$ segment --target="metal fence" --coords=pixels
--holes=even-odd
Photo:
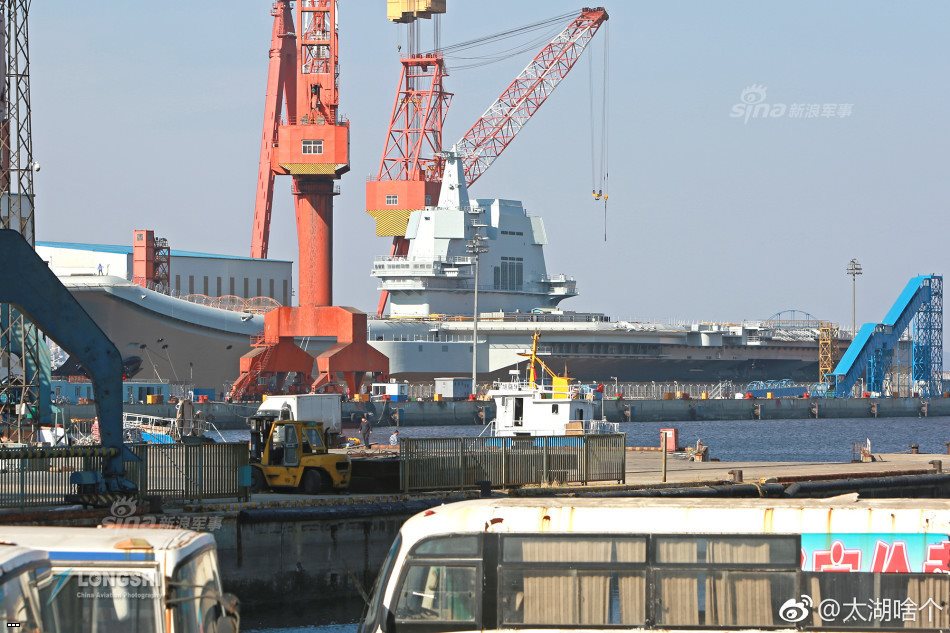
[[[479,486],[481,481],[490,481],[493,488],[548,483],[584,483],[596,481],[625,481],[625,435],[621,433],[578,436],[443,438],[405,438],[400,441],[400,483],[403,491],[434,489],[458,489]]]
[[[239,497],[243,494],[239,481],[239,470],[248,464],[249,455],[247,442],[233,443],[155,444],[133,445],[132,450],[140,457],[141,461],[127,464],[129,479],[136,483],[143,494],[158,495],[167,500],[184,500]]]
[[[178,500],[239,497],[244,492],[239,483],[239,470],[248,464],[248,448],[246,443],[203,443],[199,444],[137,444],[128,446],[140,461],[126,462],[126,477],[137,486],[139,495],[158,495],[169,500]],[[104,450],[97,446],[62,448],[0,448],[0,508],[19,508],[65,504],[65,495],[77,493],[76,488],[69,481],[71,474],[78,471],[101,471]]]

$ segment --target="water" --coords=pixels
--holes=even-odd
[[[627,434],[627,444],[631,446],[655,446],[659,444],[659,430],[668,426],[678,429],[681,446],[694,445],[699,438],[710,447],[710,456],[726,461],[850,461],[852,444],[871,440],[872,451],[876,453],[908,452],[911,444],[919,444],[921,453],[946,453],[946,442],[950,441],[950,417],[916,418],[840,419],[698,421],[665,423],[657,422],[636,422],[622,423],[619,429]],[[404,427],[399,429],[401,438],[434,437],[474,437],[483,432],[483,427],[476,425],[458,426]],[[371,432],[372,443],[387,444],[395,427],[376,427]],[[238,430],[221,432],[228,441],[247,441],[248,431]],[[356,429],[343,429],[347,435],[358,436]]]
[[[626,433],[628,445],[659,445],[659,429],[666,427],[678,428],[680,445],[695,444],[699,438],[709,446],[711,456],[726,461],[850,461],[853,444],[870,440],[874,453],[908,452],[911,444],[918,444],[923,453],[946,453],[946,442],[950,441],[950,417],[921,418],[838,419],[755,421],[749,420],[658,423],[633,422],[621,424],[621,430]],[[353,633],[362,610],[362,604],[356,601],[345,610],[335,609],[331,611],[318,607],[295,608],[268,614],[245,613],[242,629],[259,633]],[[482,426],[407,427],[399,428],[401,437],[473,437],[482,432]],[[379,427],[372,430],[371,439],[373,443],[386,443],[395,427]],[[248,431],[224,431],[227,441],[247,441]],[[346,429],[347,435],[357,435],[354,429]]]

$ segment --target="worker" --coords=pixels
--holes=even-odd
[[[370,446],[371,425],[366,415],[362,415],[360,423],[359,430],[362,442],[365,447],[369,448]]]
[[[399,429],[394,430],[389,439],[389,444],[393,446],[399,446]]]

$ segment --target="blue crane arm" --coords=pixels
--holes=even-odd
[[[112,457],[104,458],[102,473],[107,482],[116,482],[124,478],[124,457],[133,455],[124,449],[122,431],[122,361],[118,350],[23,237],[15,230],[1,229],[0,234],[0,303],[12,304],[43,332],[52,338],[71,356],[77,359],[88,373],[93,385],[102,447],[116,449]]]

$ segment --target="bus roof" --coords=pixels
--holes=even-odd
[[[3,526],[2,537],[18,544],[48,552],[51,561],[149,561],[158,559],[157,554],[175,553],[174,558],[179,560],[202,548],[214,545],[215,541],[210,534],[181,529],[142,528],[132,527],[91,527]]]
[[[13,543],[2,542],[0,545],[0,582],[6,580],[6,575],[26,565],[47,560],[47,555],[45,552],[27,548]]]
[[[908,533],[927,532],[950,534],[950,499],[883,499],[859,500],[855,494],[827,499],[792,499],[600,498],[586,497],[477,499],[440,506],[411,517],[401,529],[405,539],[413,541],[437,534],[484,532],[509,533],[533,533],[698,534],[760,533],[795,534],[818,532],[849,532]]]

